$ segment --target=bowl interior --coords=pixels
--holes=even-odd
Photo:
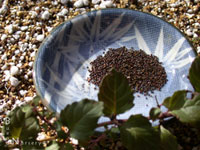
[[[101,55],[110,48],[118,48],[124,46],[128,48],[132,47],[137,50],[142,49],[148,54],[156,55],[162,63],[166,70],[168,81],[166,85],[159,91],[155,91],[152,97],[145,97],[141,94],[135,93],[135,107],[129,111],[119,116],[119,118],[127,118],[132,114],[136,114],[140,113],[148,117],[149,109],[156,106],[155,95],[160,103],[167,97],[172,95],[176,90],[187,89],[192,89],[187,78],[189,68],[195,56],[195,54],[190,44],[184,36],[174,27],[168,23],[152,15],[136,11],[125,9],[105,9],[103,10],[95,11],[82,15],[76,17],[58,26],[45,40],[41,46],[35,61],[34,72],[34,78],[37,91],[43,99],[44,103],[57,113],[59,113],[67,104],[87,98],[97,100],[97,96],[98,90],[94,89],[94,85],[88,83],[87,78],[89,74],[87,67],[90,67],[90,62],[95,59],[99,55]]]

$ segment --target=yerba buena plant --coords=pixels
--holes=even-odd
[[[156,108],[152,108],[148,118],[139,114],[130,116],[130,118],[126,120],[121,120],[117,119],[117,116],[131,109],[134,105],[134,98],[133,96],[134,92],[129,85],[127,79],[119,72],[112,70],[103,80],[100,85],[98,96],[98,101],[87,99],[67,105],[61,112],[57,120],[53,123],[49,123],[48,119],[52,117],[52,113],[47,111],[45,112],[39,112],[37,108],[40,102],[37,96],[31,103],[16,108],[10,112],[7,118],[10,118],[9,122],[5,120],[3,131],[4,136],[0,141],[0,149],[8,149],[10,145],[6,144],[6,139],[18,139],[22,142],[14,146],[23,149],[36,149],[57,150],[61,149],[72,150],[74,146],[69,142],[71,137],[77,139],[80,146],[85,147],[85,149],[100,149],[97,143],[105,137],[113,138],[119,138],[125,149],[133,150],[177,150],[178,148],[176,137],[160,124],[157,126],[152,126],[151,121],[159,120],[160,122],[169,117],[175,117],[183,123],[189,124],[200,129],[200,57],[197,57],[192,64],[189,73],[189,79],[194,89],[194,91],[183,90],[175,92],[172,96],[165,99],[161,105]],[[44,149],[44,144],[40,145],[29,145],[21,144],[27,141],[37,141],[36,138],[38,133],[49,128],[49,127],[56,132],[56,137],[47,139],[46,147]],[[106,122],[98,123],[99,118],[103,116],[107,116],[110,120]],[[160,106],[165,106],[167,109],[166,113],[161,111]],[[39,123],[38,118],[46,122],[41,126]],[[101,132],[97,132],[99,127],[103,127],[106,129]],[[94,139],[91,138],[98,133],[98,138]]]

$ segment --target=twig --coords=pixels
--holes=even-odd
[[[96,144],[106,137],[106,134],[103,134],[98,137],[96,138],[98,139],[92,140],[90,141],[91,145],[90,144],[89,149],[94,149],[92,148],[98,145]]]
[[[110,125],[121,125],[121,124],[126,122],[128,120],[126,119],[115,119],[107,122],[99,123],[98,126],[99,127]]]
[[[158,101],[157,96],[155,96],[156,104],[157,102],[157,107],[160,108],[161,106]]]

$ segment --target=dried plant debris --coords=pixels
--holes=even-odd
[[[164,86],[167,81],[167,75],[164,69],[156,56],[146,54],[143,50],[140,50],[128,49],[125,47],[120,47],[122,48],[114,49],[110,48],[108,52],[103,56],[98,56],[95,60],[91,62],[91,69],[89,69],[90,74],[89,81],[94,84],[99,86],[104,76],[114,67],[117,71],[121,72],[125,75],[128,80],[130,85],[134,90],[136,92],[142,93],[146,95],[147,95],[155,90],[160,90]]]

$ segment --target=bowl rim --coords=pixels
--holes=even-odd
[[[194,53],[195,56],[199,55],[198,54],[195,50],[194,46],[187,36],[182,32],[174,25],[170,23],[166,20],[163,18],[161,18],[149,12],[145,12],[137,10],[135,10],[128,8],[104,8],[106,9],[102,9],[90,11],[83,14],[80,14],[69,19],[54,27],[45,38],[40,45],[35,56],[34,62],[33,65],[33,73],[32,71],[33,85],[35,86],[36,96],[37,94],[40,98],[42,102],[45,106],[46,107],[51,111],[55,112],[57,117],[59,114],[59,113],[54,111],[50,106],[45,98],[43,98],[41,92],[40,88],[37,84],[36,73],[36,61],[40,52],[42,51],[42,47],[44,46],[46,42],[52,34],[54,34],[55,31],[65,24],[69,22],[74,19],[84,17],[82,16],[87,14],[89,15],[95,12],[99,12],[100,11],[104,13],[111,11],[122,10],[127,11],[140,13],[148,16],[152,16],[157,19],[161,20],[162,22],[166,23],[180,33],[186,40]]]

